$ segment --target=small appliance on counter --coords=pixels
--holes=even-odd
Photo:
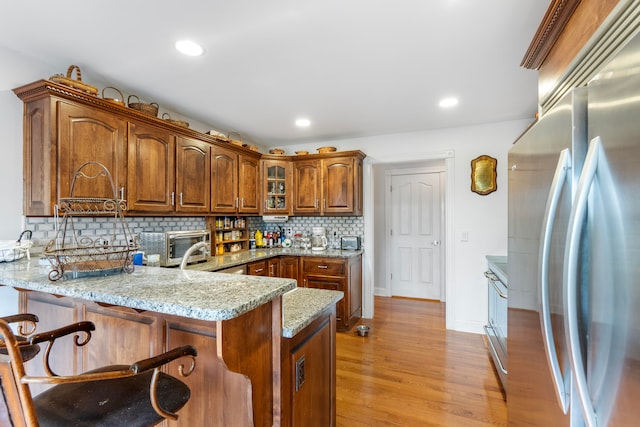
[[[361,248],[361,240],[360,236],[341,236],[341,242],[340,249],[343,250],[360,250]]]
[[[149,256],[149,254],[160,254],[159,264],[164,267],[177,266],[181,264],[183,256],[190,247],[199,242],[203,242],[211,244],[211,232],[208,230],[188,230],[184,231],[148,232],[144,232],[139,233],[140,250]],[[189,258],[189,263],[204,261],[209,257],[206,251],[200,251],[192,254]]]
[[[316,227],[312,227],[311,246],[312,251],[321,251],[326,250],[328,245],[328,241],[326,235],[326,231],[325,227],[318,226]]]

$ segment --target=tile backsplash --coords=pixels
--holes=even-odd
[[[300,232],[310,234],[312,226],[324,226],[327,230],[328,237],[334,237],[334,233],[337,238],[343,235],[353,235],[364,236],[364,217],[345,216],[347,217],[289,217],[289,221],[282,223],[265,223],[261,217],[248,217],[248,228],[251,233],[258,229],[265,231],[277,230],[279,226],[285,229],[290,227],[294,233]],[[144,231],[161,231],[191,229],[201,229],[205,227],[205,217],[126,217],[127,224],[134,235]],[[55,218],[49,217],[26,217],[26,228],[33,231],[34,246],[43,246],[55,237],[56,231]],[[79,235],[90,237],[96,237],[113,230],[114,218],[92,217],[74,219],[75,228]]]

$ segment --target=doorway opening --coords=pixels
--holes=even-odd
[[[440,258],[439,264],[440,280],[440,294],[438,300],[446,302],[446,325],[452,324],[456,296],[447,287],[447,277],[451,276],[452,263],[453,221],[453,182],[454,154],[452,150],[439,153],[423,154],[420,162],[401,158],[388,163],[371,160],[367,174],[369,179],[365,189],[365,203],[372,214],[365,217],[365,237],[367,264],[364,293],[363,298],[363,317],[374,317],[373,296],[392,296],[390,259],[394,251],[388,233],[388,225],[391,215],[390,207],[391,203],[387,182],[389,176],[396,173],[405,174],[435,173],[439,175],[440,195],[439,209],[441,214],[440,239],[434,239],[429,242],[439,240]]]

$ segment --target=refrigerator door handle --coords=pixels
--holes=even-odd
[[[568,414],[569,402],[566,385],[561,371],[553,334],[551,319],[549,288],[549,267],[551,240],[556,212],[563,188],[566,182],[567,172],[572,166],[570,152],[566,147],[560,153],[546,205],[542,228],[538,271],[540,279],[540,304],[542,337],[556,396],[560,407],[564,414]]]
[[[602,150],[600,137],[595,137],[590,143],[581,175],[579,180],[573,207],[570,215],[565,252],[564,279],[564,294],[565,325],[570,364],[575,380],[576,389],[587,427],[597,427],[597,418],[589,393],[582,351],[579,338],[578,307],[579,298],[577,294],[578,282],[577,278],[582,227],[587,211],[587,204],[590,191],[595,179],[598,162]]]

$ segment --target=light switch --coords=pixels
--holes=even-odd
[[[462,231],[460,235],[460,241],[464,242],[468,242],[469,238],[469,232],[467,231]]]

